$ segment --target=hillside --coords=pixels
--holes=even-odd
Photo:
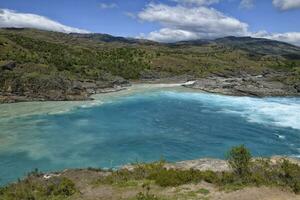
[[[248,75],[272,74],[271,78],[296,88],[300,79],[300,48],[286,43],[263,39],[245,37],[241,38],[235,37],[229,37],[212,40],[205,40],[182,42],[171,44],[163,44],[150,41],[118,37],[105,34],[67,34],[29,29],[0,29],[0,102],[10,102],[32,100],[80,100],[87,99],[91,94],[100,92],[104,89],[127,85],[132,80],[154,80],[186,75],[195,79],[211,76],[240,77]]]

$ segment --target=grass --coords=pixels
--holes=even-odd
[[[209,190],[202,188],[200,189],[196,192],[204,195],[207,195],[211,192]]]

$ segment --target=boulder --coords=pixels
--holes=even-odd
[[[117,76],[116,76],[113,81],[113,84],[116,85],[128,85],[131,83],[129,81],[121,77]]]
[[[3,70],[7,70],[12,71],[16,66],[16,62],[10,61],[12,62],[9,62],[0,66],[1,69]]]
[[[300,93],[300,83],[297,84],[293,87],[298,91],[296,92]]]

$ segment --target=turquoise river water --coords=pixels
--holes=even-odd
[[[5,184],[16,180],[35,168],[45,171],[54,171],[69,168],[99,167],[106,168],[116,168],[131,162],[148,162],[163,158],[169,161],[176,161],[210,157],[223,158],[227,150],[234,145],[245,144],[257,156],[285,155],[299,158],[300,152],[300,98],[266,98],[234,97],[203,93],[181,88],[176,85],[137,85],[128,90],[116,93],[95,96],[96,100],[88,102],[44,102],[8,104],[0,105],[0,184]]]

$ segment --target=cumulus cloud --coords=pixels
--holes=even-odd
[[[171,0],[177,2],[177,3],[186,4],[193,5],[191,4],[198,5],[209,5],[213,4],[218,3],[221,1],[219,0]]]
[[[254,7],[254,0],[241,0],[240,5],[239,7],[243,9],[250,9]]]
[[[117,8],[117,4],[113,3],[109,4],[104,3],[100,3],[100,8],[103,9],[110,9]]]
[[[296,9],[300,9],[300,0],[273,0],[272,2],[275,7],[279,9],[284,11],[287,10]]]
[[[17,28],[34,28],[44,30],[68,33],[74,32],[75,33],[87,33],[89,32],[85,30],[72,27],[66,26],[58,22],[52,20],[43,16],[27,13],[20,13],[12,10],[6,9],[0,9],[0,28],[6,28],[10,27]]]
[[[167,42],[181,41],[194,40],[199,38],[199,37],[197,33],[191,32],[185,30],[173,29],[167,28],[163,28],[158,31],[154,31],[148,34],[147,39],[154,40],[154,41]]]
[[[192,40],[201,39],[211,39],[228,36],[248,36],[264,38],[281,41],[294,44],[295,45],[300,45],[300,32],[273,33],[269,33],[265,31],[261,31],[256,33],[249,31],[247,24],[235,18],[226,15],[218,10],[204,6],[188,6],[180,3],[174,6],[171,6],[163,4],[158,4],[150,3],[146,8],[137,14],[137,18],[143,21],[159,23],[162,27],[160,30],[153,31],[148,34],[141,34],[139,37],[161,42],[171,42]],[[253,0],[243,0],[247,9],[253,6]]]
[[[151,3],[142,11],[137,15],[140,20],[151,22],[156,22],[160,23],[163,27],[161,30],[152,32],[146,37],[149,39],[162,42],[171,42],[183,40],[188,40],[204,38],[213,38],[227,36],[231,35],[242,36],[247,34],[248,25],[232,17],[227,16],[213,8],[201,7],[203,6],[187,7],[182,5],[170,6],[163,4],[155,4]]]

